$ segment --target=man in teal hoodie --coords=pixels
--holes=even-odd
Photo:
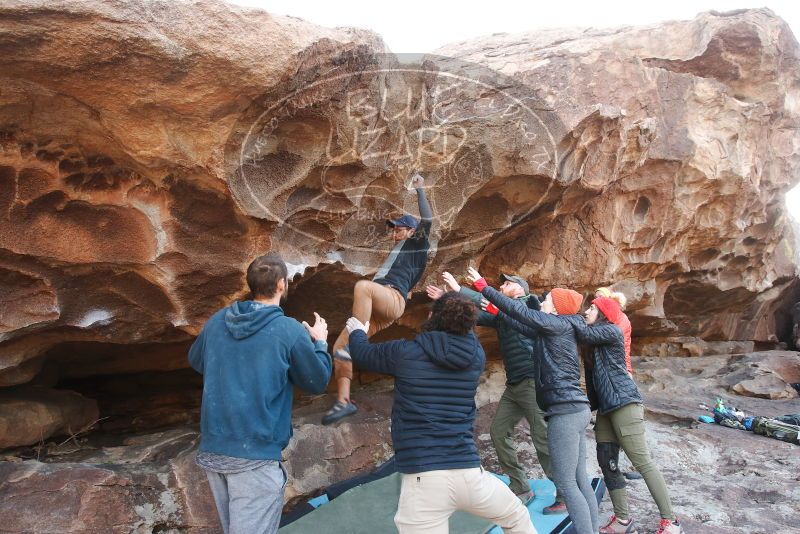
[[[286,266],[278,254],[271,253],[255,259],[247,269],[247,282],[252,294],[252,300],[237,302],[213,314],[188,352],[192,368],[204,375],[201,414],[201,439],[196,462],[206,471],[225,534],[248,533],[276,533],[279,525],[287,476],[281,464],[281,453],[292,436],[291,415],[294,385],[314,394],[324,393],[332,371],[332,364],[327,352],[327,324],[317,313],[314,327],[285,316],[279,305],[286,295],[288,282]]]

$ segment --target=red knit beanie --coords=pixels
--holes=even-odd
[[[558,314],[560,315],[577,314],[580,308],[583,299],[582,295],[573,290],[561,288],[554,288],[550,293],[553,303]]]
[[[594,299],[592,303],[599,309],[608,320],[614,324],[619,326],[619,322],[621,318],[622,311],[618,302],[612,298],[606,297],[601,297]]]

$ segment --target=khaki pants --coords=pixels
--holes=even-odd
[[[663,476],[651,458],[645,437],[643,405],[637,403],[627,405],[604,415],[597,415],[595,429],[597,443],[616,443],[625,453],[635,468],[642,476],[658,508],[662,518],[674,520],[675,518],[667,488]],[[630,519],[626,489],[622,488],[609,491],[614,510],[614,514],[621,519]]]
[[[530,426],[530,436],[540,464],[546,476],[553,481],[549,449],[547,441],[547,425],[543,412],[536,401],[536,392],[534,379],[528,378],[516,384],[507,386],[499,402],[496,413],[490,428],[490,435],[503,471],[510,479],[510,489],[515,493],[519,494],[530,490],[527,474],[519,462],[512,438],[516,426],[524,416]],[[556,498],[556,502],[564,502],[559,492]]]
[[[457,510],[462,510],[497,524],[508,534],[536,534],[537,532],[531,521],[528,510],[501,480],[480,468],[441,470],[412,474],[403,474],[398,509],[394,520],[400,534],[447,534],[449,530],[449,517]]]
[[[352,315],[363,323],[370,322],[367,336],[369,337],[393,324],[404,312],[406,302],[404,296],[394,289],[368,280],[360,280],[355,284]],[[352,362],[344,362],[334,359],[334,370],[336,379],[345,378],[352,379],[353,369]],[[344,328],[333,345],[333,354],[348,343],[349,337],[348,331]]]

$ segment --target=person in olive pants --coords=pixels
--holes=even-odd
[[[624,337],[619,325],[622,312],[618,302],[608,297],[598,297],[586,311],[586,325],[573,325],[578,340],[592,347],[592,357],[586,363],[586,381],[590,400],[597,412],[595,427],[598,459],[613,506],[614,513],[600,530],[601,534],[634,534],[638,532],[638,527],[631,516],[628,505],[625,479],[618,467],[619,450],[623,450],[644,480],[651,495],[659,510],[661,518],[657,534],[681,534],[683,530],[673,511],[667,487],[663,476],[651,457],[645,438],[644,412],[641,394],[628,372],[625,360]]]
[[[535,497],[530,488],[526,471],[520,464],[512,438],[516,425],[524,418],[528,421],[532,441],[540,464],[546,476],[552,480],[551,460],[547,440],[547,425],[543,412],[536,401],[535,370],[532,353],[533,341],[513,328],[497,316],[496,308],[489,306],[488,310],[480,310],[477,325],[496,329],[506,375],[506,387],[500,400],[490,430],[490,434],[501,467],[510,479],[510,488],[524,503]],[[517,299],[534,309],[539,309],[539,302],[536,296],[530,294],[527,282],[519,276],[502,275],[503,283],[499,290],[506,296]],[[460,286],[450,272],[445,272],[441,275],[449,290],[456,291],[472,300],[479,309],[487,306],[480,294],[468,288]],[[444,292],[436,286],[427,286],[427,293],[434,301]],[[563,499],[559,493],[556,497],[556,505],[562,505]]]
[[[644,411],[642,403],[635,403],[626,405],[607,414],[596,416],[595,432],[597,444],[612,444],[624,451],[632,463],[642,475],[660,511],[665,518],[674,520],[675,518],[667,488],[662,475],[652,459],[646,442],[644,422]],[[619,519],[626,520],[631,517],[625,487],[609,490],[615,514]]]
[[[500,465],[511,481],[510,486],[515,495],[530,491],[527,474],[520,464],[512,440],[514,429],[523,417],[528,421],[531,438],[539,462],[546,476],[552,480],[551,460],[547,440],[547,424],[544,418],[544,414],[537,404],[534,378],[525,378],[521,382],[507,385],[499,402],[496,413],[490,428],[490,434]],[[564,502],[561,494],[557,493],[556,504]]]

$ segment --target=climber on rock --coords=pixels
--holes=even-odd
[[[422,276],[428,261],[429,239],[433,214],[423,188],[424,178],[417,173],[411,180],[417,196],[421,221],[409,214],[385,222],[391,228],[394,247],[372,280],[361,280],[356,283],[353,298],[352,315],[365,324],[370,323],[368,337],[388,327],[402,316],[411,291]],[[344,328],[333,345],[334,369],[339,398],[322,419],[322,424],[329,425],[355,413],[357,409],[350,399],[350,393],[353,367],[348,345],[348,332]]]
[[[552,480],[550,454],[547,442],[547,425],[543,412],[536,401],[536,364],[533,358],[533,348],[534,340],[515,330],[506,316],[500,316],[494,307],[489,306],[486,310],[479,311],[477,325],[496,329],[500,351],[506,374],[506,385],[490,428],[490,434],[501,467],[510,479],[510,489],[525,503],[534,498],[525,470],[520,464],[512,438],[516,426],[524,417],[529,423],[531,439],[541,466],[546,476]],[[531,309],[541,309],[538,298],[530,293],[528,283],[519,276],[502,274],[500,292],[505,296],[524,303]],[[480,309],[483,298],[481,294],[459,284],[450,272],[443,272],[442,277],[448,289],[466,296]],[[445,293],[440,287],[428,285],[426,289],[429,297],[435,300]],[[565,510],[562,496],[558,493],[554,504],[543,509],[546,515],[550,509]]]
[[[253,299],[235,303],[213,314],[189,350],[190,366],[203,375],[203,391],[201,411],[201,437],[196,463],[206,471],[224,532],[240,532],[270,534],[277,532],[282,512],[284,491],[287,475],[281,463],[282,452],[292,436],[291,415],[294,385],[311,393],[323,393],[329,381],[333,365],[327,351],[327,324],[317,313],[314,326],[285,316],[280,306],[288,286],[287,267],[279,255],[272,253],[255,259],[248,268],[246,277]]]

